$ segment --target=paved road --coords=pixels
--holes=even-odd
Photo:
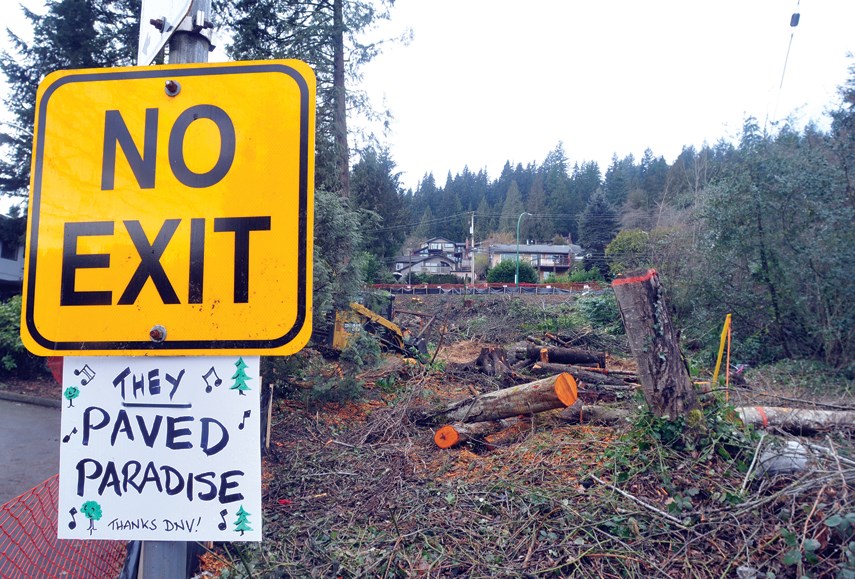
[[[0,504],[5,503],[23,493],[57,473],[59,469],[60,433],[60,409],[0,400]]]

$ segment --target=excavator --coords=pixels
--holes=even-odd
[[[328,335],[330,346],[337,351],[343,350],[353,338],[364,331],[374,335],[387,350],[394,351],[408,357],[418,357],[427,354],[427,334],[436,317],[418,312],[394,309],[392,299],[390,299],[384,316],[357,302],[349,303],[350,309],[336,311],[333,329]],[[421,328],[415,335],[408,329],[391,321],[399,313],[422,318]]]

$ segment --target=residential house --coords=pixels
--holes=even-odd
[[[0,242],[0,298],[6,299],[21,292],[23,278],[24,262],[24,245],[5,242]]]
[[[411,274],[450,274],[458,277],[462,280],[473,280],[470,256],[465,243],[455,242],[446,238],[438,237],[428,240],[410,255],[395,257],[394,262],[394,275],[403,283],[407,283]]]
[[[576,262],[582,260],[584,256],[582,247],[574,244],[559,245],[547,244],[496,244],[489,247],[489,259],[490,267],[494,267],[502,261],[510,260],[515,261],[519,252],[520,263],[529,263],[538,274],[538,279],[543,282],[549,274],[556,275],[566,275],[573,267]]]

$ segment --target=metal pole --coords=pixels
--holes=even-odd
[[[207,37],[202,34],[203,30],[212,28],[212,0],[192,0],[188,16],[184,23],[169,40],[169,64],[207,63],[211,44]],[[184,541],[143,541],[139,577],[143,579],[188,578],[188,543]]]
[[[520,226],[521,218],[525,215],[532,215],[532,213],[524,212],[519,215],[518,220],[516,231],[516,260],[515,283],[515,287],[518,294],[519,292],[519,238]]]

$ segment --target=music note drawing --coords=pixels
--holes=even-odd
[[[215,385],[218,387],[222,384],[222,380],[217,374],[213,366],[202,376],[206,384],[206,393],[210,393]],[[208,380],[213,376],[214,377],[213,384]]]

